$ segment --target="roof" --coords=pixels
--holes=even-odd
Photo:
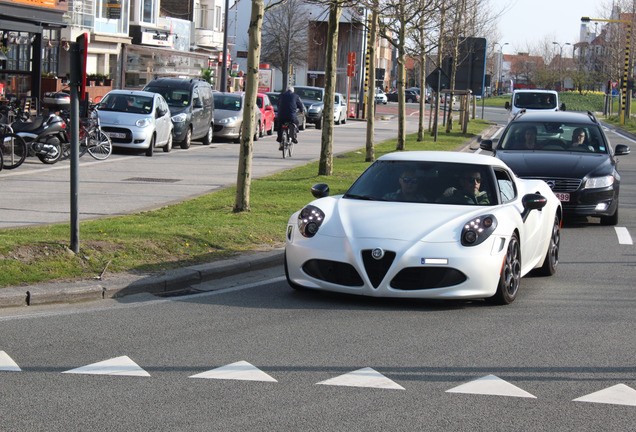
[[[596,118],[592,119],[589,114],[571,111],[552,111],[547,110],[543,111],[529,111],[522,114],[513,119],[512,122],[516,123],[525,122],[554,122],[554,121],[570,123],[598,124]]]
[[[460,163],[482,165],[490,165],[506,167],[503,162],[489,155],[484,155],[472,153],[460,152],[430,151],[406,151],[404,152],[395,152],[383,155],[377,159],[379,160],[402,161],[424,161],[441,162]]]

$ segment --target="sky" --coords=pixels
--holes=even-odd
[[[529,47],[537,45],[547,37],[552,41],[556,41],[563,45],[567,42],[573,44],[578,42],[581,23],[580,17],[602,18],[609,14],[599,15],[601,4],[608,1],[594,0],[489,0],[494,12],[500,11],[501,15],[498,19],[498,29],[502,39],[498,41],[488,41],[489,45],[498,42],[502,44],[508,42],[503,50],[504,54],[515,54],[520,51],[526,52]],[[563,51],[563,56],[568,57],[572,56],[570,47],[564,46]]]

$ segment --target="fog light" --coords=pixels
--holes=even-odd
[[[600,211],[604,211],[608,208],[608,204],[606,203],[600,203],[596,205],[595,210]]]

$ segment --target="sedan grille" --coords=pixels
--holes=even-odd
[[[563,178],[541,177],[522,177],[528,179],[533,179],[542,180],[546,182],[551,188],[553,192],[573,192],[579,189],[581,185],[582,180],[574,178]]]
[[[395,289],[409,291],[416,290],[442,288],[457,285],[464,282],[467,278],[465,274],[456,269],[444,267],[411,267],[401,270],[391,281],[390,286]]]
[[[383,279],[395,259],[396,253],[391,251],[385,251],[383,257],[380,259],[376,259],[372,257],[372,250],[362,250],[362,257],[365,268],[370,281],[375,288],[377,288]]]
[[[302,267],[303,271],[311,277],[331,283],[346,286],[363,286],[363,282],[360,276],[353,266],[349,264],[335,261],[327,260],[312,259],[304,263]]]

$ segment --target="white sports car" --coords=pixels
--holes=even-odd
[[[502,161],[490,156],[453,152],[412,152],[390,153],[379,158],[359,177],[345,194],[330,197],[328,185],[318,184],[311,188],[316,199],[291,216],[286,229],[285,270],[288,282],[294,289],[314,289],[371,296],[443,299],[468,299],[483,298],[499,304],[509,304],[516,298],[521,278],[535,268],[539,274],[553,275],[558,265],[562,213],[561,204],[544,181],[518,179]]]

